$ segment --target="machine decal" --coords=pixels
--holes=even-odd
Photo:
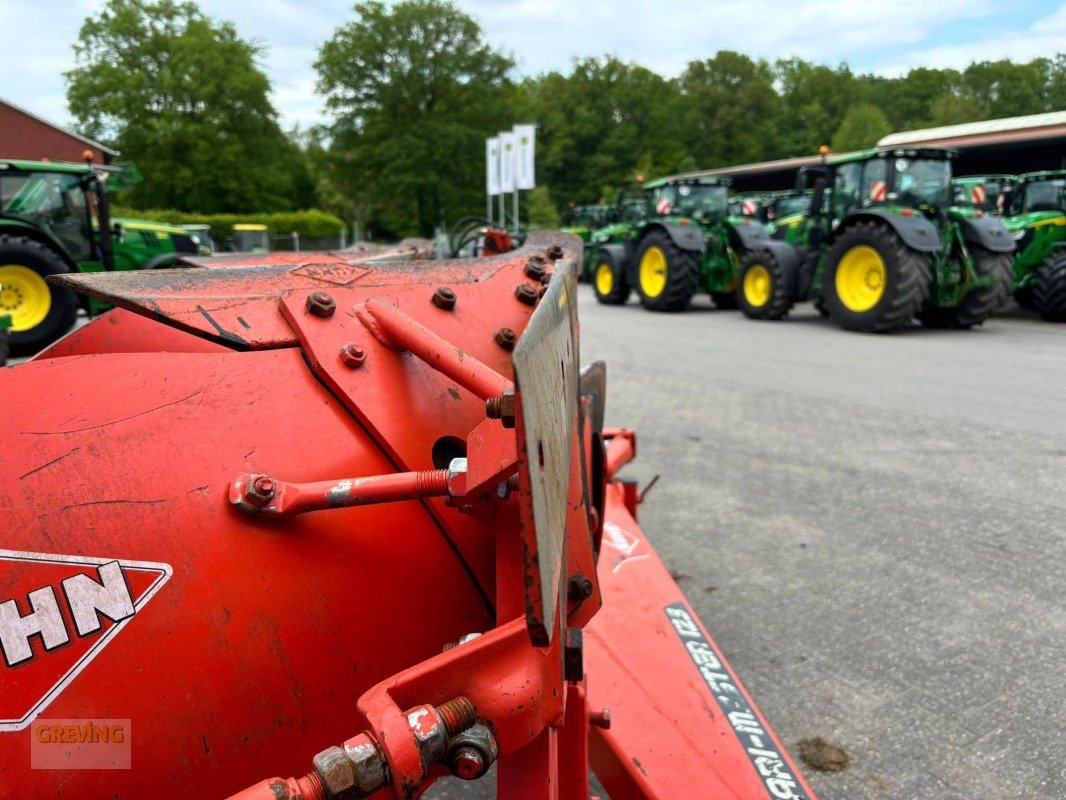
[[[648,558],[648,553],[638,553],[642,541],[611,521],[606,521],[603,528],[603,544],[607,545],[617,553],[612,564],[612,572],[618,572],[627,561]]]
[[[665,613],[674,628],[746,752],[750,761],[767,789],[768,796],[777,800],[806,800],[807,796],[789,764],[777,748],[773,739],[762,725],[749,702],[723,663],[723,657],[706,637],[684,604],[676,603],[665,607]]]
[[[142,609],[174,573],[170,565],[162,563],[0,550],[0,688],[0,733],[25,729]]]

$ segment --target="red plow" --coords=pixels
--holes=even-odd
[[[636,523],[639,491],[618,473],[637,453],[634,431],[604,427],[607,373],[603,363],[579,369],[576,275],[583,254],[577,238],[542,232],[511,253],[473,260],[415,261],[291,258],[227,263],[226,268],[99,274],[63,278],[68,285],[119,306],[24,365],[1,372],[0,462],[0,649],[0,798],[158,798],[194,796],[256,800],[416,797],[443,775],[478,781],[495,764],[498,797],[588,800],[590,768],[612,798],[812,798],[809,787]],[[121,721],[130,768],[84,767],[94,742],[59,749],[43,769],[41,730]]]

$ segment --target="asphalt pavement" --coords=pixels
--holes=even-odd
[[[845,334],[806,305],[782,322],[752,322],[700,299],[684,314],[652,314],[636,305],[601,307],[585,285],[581,288],[581,360],[604,359],[608,365],[607,421],[638,430],[638,459],[628,470],[642,482],[662,473],[639,513],[643,529],[787,746],[819,735],[847,751],[851,766],[837,774],[804,770],[822,799],[924,800],[1066,798],[1066,593],[1063,588],[1066,493],[1066,329],[1015,309],[971,331],[929,331],[916,327],[891,335]]]

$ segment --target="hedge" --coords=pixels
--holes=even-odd
[[[295,231],[302,237],[310,239],[339,236],[346,224],[338,217],[316,209],[294,212],[279,212],[256,214],[214,214],[208,215],[172,210],[137,210],[116,206],[111,209],[112,217],[126,217],[179,225],[184,224],[208,224],[215,242],[221,242],[232,233],[234,224],[265,224],[272,233],[287,234]]]

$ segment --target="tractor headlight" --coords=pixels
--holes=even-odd
[[[1015,241],[1021,240],[1029,230],[1028,228],[1023,228],[1016,231],[1012,234]]]

